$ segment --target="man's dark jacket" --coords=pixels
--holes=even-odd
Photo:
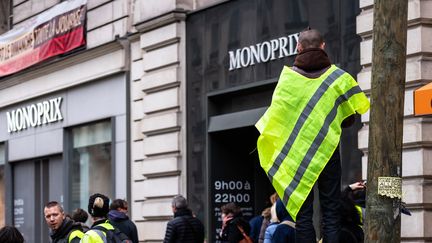
[[[202,243],[204,240],[204,227],[200,220],[192,216],[192,212],[188,209],[178,209],[174,214],[174,219],[168,222],[168,223],[164,240],[164,243]]]
[[[119,230],[128,236],[129,239],[134,243],[138,243],[138,237],[137,228],[136,226],[129,218],[125,213],[115,210],[111,210],[108,215],[109,220],[112,225]]]
[[[69,218],[65,218],[65,219],[59,229],[55,231],[51,231],[50,233],[50,237],[51,237],[53,243],[68,243],[69,232],[70,233],[75,230],[83,231],[80,223],[75,222]],[[79,243],[81,239],[78,237],[76,237],[69,242],[71,243]]]

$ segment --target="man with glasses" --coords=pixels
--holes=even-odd
[[[110,208],[110,210],[108,216],[110,222],[114,227],[118,229],[122,232],[127,235],[130,240],[135,243],[138,243],[138,237],[137,228],[135,224],[131,221],[127,215],[128,209],[128,203],[124,200],[120,199],[116,199],[111,203]]]

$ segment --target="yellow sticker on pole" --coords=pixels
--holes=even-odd
[[[386,196],[392,198],[397,198],[401,199],[402,195],[402,178],[398,177],[379,177],[378,180],[378,194],[382,196]]]

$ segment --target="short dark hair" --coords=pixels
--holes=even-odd
[[[0,242],[17,243],[23,243],[24,241],[24,239],[21,233],[15,227],[11,226],[4,226],[4,227],[0,229]]]
[[[88,213],[84,210],[80,208],[76,208],[72,213],[71,218],[76,222],[80,222],[85,223],[87,221],[88,217]]]
[[[56,201],[51,201],[45,204],[45,208],[49,208],[57,206],[58,208],[59,206],[60,212],[64,212],[64,210],[60,203],[59,203]]]
[[[127,201],[126,201],[122,199],[117,199],[113,200],[110,206],[110,210],[117,210],[119,208],[123,209],[127,209],[128,205]]]
[[[178,195],[174,197],[172,201],[172,206],[177,209],[187,208],[188,206],[187,200],[182,196],[180,195]]]
[[[303,49],[310,48],[319,48],[322,43],[324,43],[324,40],[322,36],[318,30],[309,28],[300,32],[299,38],[298,41],[303,48]]]
[[[234,216],[240,216],[242,215],[241,208],[234,203],[231,202],[231,203],[226,204],[221,207],[221,209],[222,213],[227,214],[232,214]]]
[[[89,201],[88,208],[88,212],[94,217],[101,217],[106,218],[109,211],[109,198],[103,194],[97,193],[90,196]]]

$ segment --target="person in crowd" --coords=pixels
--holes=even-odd
[[[295,243],[295,225],[294,221],[287,211],[286,208],[281,199],[276,200],[276,213],[278,218],[280,222],[276,227],[272,238],[272,243]]]
[[[276,192],[272,194],[269,199],[270,199],[271,206],[268,209],[269,214],[267,217],[263,215],[264,218],[262,223],[261,226],[258,238],[258,243],[262,243],[264,242],[265,234],[267,227],[273,222],[279,221],[277,220],[275,221],[272,219],[277,218],[275,213],[272,213],[272,208],[278,198],[279,198],[277,193]]]
[[[201,221],[197,218],[193,216],[192,211],[189,209],[187,201],[183,196],[177,195],[172,199],[171,208],[174,215],[174,218],[168,222],[164,239],[164,243],[202,243],[204,240],[204,226]]]
[[[84,235],[81,241],[83,243],[97,243],[116,242],[115,240],[121,241],[124,240],[129,240],[127,236],[114,227],[109,221],[107,217],[109,210],[109,198],[103,194],[97,193],[90,196],[88,206],[88,211],[91,216],[93,223],[90,229]]]
[[[115,199],[110,205],[110,210],[108,214],[108,217],[111,224],[122,232],[127,235],[130,240],[134,243],[138,243],[138,234],[136,225],[130,220],[127,214],[128,210],[128,204],[125,200],[121,199]]]
[[[363,215],[362,210],[365,206],[365,186],[363,182],[357,182],[348,186],[342,191],[341,196],[341,207],[340,211],[341,221],[341,230],[339,240],[340,243],[364,243],[364,233],[362,228],[363,222]]]
[[[88,219],[88,213],[84,210],[80,208],[77,208],[72,212],[71,219],[81,224],[84,233],[88,231],[90,229],[88,225],[86,223]]]
[[[11,226],[4,226],[4,227],[0,229],[0,242],[11,243],[24,243],[24,239],[21,233],[15,227]]]
[[[248,237],[250,230],[250,226],[248,222],[244,219],[242,215],[241,208],[234,203],[229,203],[221,206],[222,228],[219,237],[222,242],[237,243],[242,240]]]
[[[53,243],[60,242],[76,243],[80,242],[80,241],[83,236],[83,230],[81,224],[75,222],[71,219],[66,217],[62,206],[58,202],[54,201],[50,201],[45,205],[44,210],[44,216],[47,224],[50,229],[50,237]]]
[[[250,234],[250,236],[254,243],[258,243],[259,242],[259,238],[261,231],[262,228],[264,228],[264,232],[266,227],[270,224],[271,214],[271,207],[267,207],[262,211],[261,215],[258,215],[249,220],[249,224],[251,229]]]
[[[276,209],[276,202],[272,204],[271,211],[271,218],[270,223],[265,230],[265,231],[262,243],[271,243],[272,241],[273,235],[275,230],[279,223],[279,220],[277,216]]]

